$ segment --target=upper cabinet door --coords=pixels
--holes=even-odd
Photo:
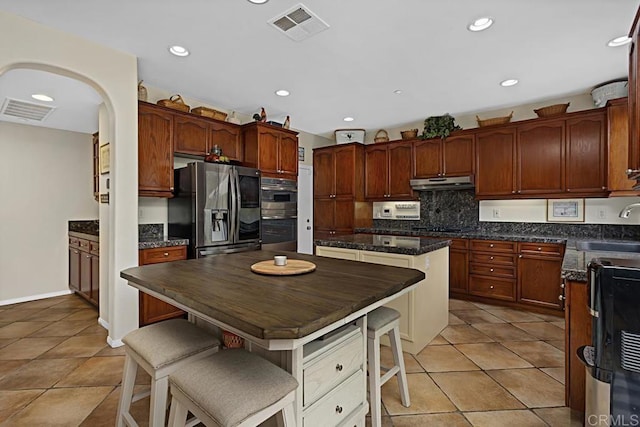
[[[640,57],[638,50],[640,39],[640,9],[639,9],[633,22],[633,26],[630,33],[631,41],[629,49],[629,60],[628,93],[629,127],[628,166],[632,171],[634,178],[640,174],[640,99],[640,79],[638,73]]]
[[[297,179],[298,169],[298,141],[297,136],[293,136],[289,134],[283,133],[280,136],[278,157],[279,163],[278,168],[280,173],[293,176],[289,179]]]
[[[442,172],[444,176],[452,177],[457,176],[468,176],[474,174],[474,149],[475,137],[472,133],[471,135],[451,136],[442,141],[443,161],[443,167]]]
[[[413,178],[429,178],[442,176],[443,168],[442,162],[443,154],[442,150],[443,144],[440,138],[414,142],[413,149],[414,162],[413,167]]]
[[[501,196],[515,194],[515,152],[516,130],[512,126],[511,128],[499,129],[491,131],[480,132],[476,134],[476,196]]]
[[[208,144],[207,145],[208,135],[208,122],[204,120],[200,120],[195,118],[176,115],[174,118],[174,152],[184,154],[201,155],[203,156],[207,154]]]
[[[236,125],[227,123],[213,122],[213,121],[209,123],[209,137],[207,151],[211,152],[213,147],[216,145],[222,150],[222,154],[234,160],[242,161],[243,159],[240,137],[240,128]]]
[[[259,152],[258,159],[259,169],[263,172],[278,174],[278,147],[280,136],[278,132],[270,130],[261,130],[259,134],[259,142],[258,146]]]
[[[138,113],[138,177],[139,195],[144,196],[172,197],[173,188],[173,114],[140,103]]]
[[[518,127],[517,158],[518,173],[517,178],[517,194],[523,194],[558,193],[564,190],[564,171],[565,121],[561,119],[555,121],[531,124]]]
[[[387,149],[386,145],[370,145],[365,148],[365,198],[382,199],[387,198],[388,190],[388,164]]]
[[[388,197],[396,198],[413,196],[413,192],[410,185],[412,166],[412,143],[409,142],[390,144],[388,147],[388,173],[389,185]]]
[[[355,168],[355,159],[356,147],[352,145],[348,146],[340,147],[334,150],[335,171],[334,180],[335,178],[334,189],[334,197],[354,197],[356,192],[355,183],[355,177],[356,173]]]
[[[574,193],[585,193],[596,192],[601,193],[606,191],[607,178],[606,173],[606,146],[605,131],[606,115],[603,111],[567,120],[566,177],[566,191]]]
[[[319,198],[332,198],[335,193],[335,187],[336,163],[334,157],[334,150],[328,149],[326,150],[322,150],[314,151],[313,164],[314,180],[313,178],[314,192],[314,197]]]

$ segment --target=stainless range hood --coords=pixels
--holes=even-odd
[[[443,177],[424,179],[414,179],[410,180],[410,184],[413,190],[420,191],[451,190],[458,190],[474,188],[474,180],[472,174],[471,176],[451,177]]]

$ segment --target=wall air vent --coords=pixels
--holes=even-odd
[[[9,98],[5,98],[4,102],[0,111],[0,115],[3,115],[33,121],[43,122],[53,111],[56,107],[49,106],[25,101]]]
[[[305,6],[301,4],[297,5],[285,12],[269,20],[268,23],[278,30],[282,32],[294,41],[301,41],[329,28],[328,24],[311,11]]]

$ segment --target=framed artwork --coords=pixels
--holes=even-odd
[[[584,222],[584,199],[563,199],[553,200],[549,199],[547,202],[547,222]]]
[[[304,161],[305,155],[305,148],[303,147],[298,147],[298,160],[300,161]]]
[[[99,150],[99,157],[100,173],[103,174],[109,173],[110,169],[110,144],[108,143],[101,146]]]

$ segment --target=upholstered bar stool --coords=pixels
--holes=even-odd
[[[202,329],[183,319],[174,319],[157,323],[132,331],[123,338],[126,353],[121,392],[117,416],[117,426],[122,427],[126,425],[133,426],[138,425],[130,412],[131,403],[150,395],[149,427],[164,427],[166,418],[166,411],[168,400],[169,374],[189,363],[217,352],[220,344],[219,340],[209,332]],[[134,395],[133,391],[138,367],[142,367],[151,377],[151,388],[145,392]]]
[[[280,411],[284,427],[294,427],[296,423],[293,404],[298,383],[290,374],[266,360],[242,349],[234,349],[222,351],[189,364],[170,375],[170,382],[172,399],[169,421],[169,427],[184,427],[188,410],[207,426],[240,427],[256,426]]]
[[[392,376],[397,376],[402,404],[406,407],[410,407],[410,399],[402,350],[399,333],[399,325],[400,313],[396,310],[383,306],[374,310],[367,315],[367,352],[369,380],[369,386],[371,413],[371,423],[373,427],[381,427],[381,388]],[[380,337],[388,333],[395,366],[389,368],[380,366]],[[380,376],[381,368],[387,372]]]

